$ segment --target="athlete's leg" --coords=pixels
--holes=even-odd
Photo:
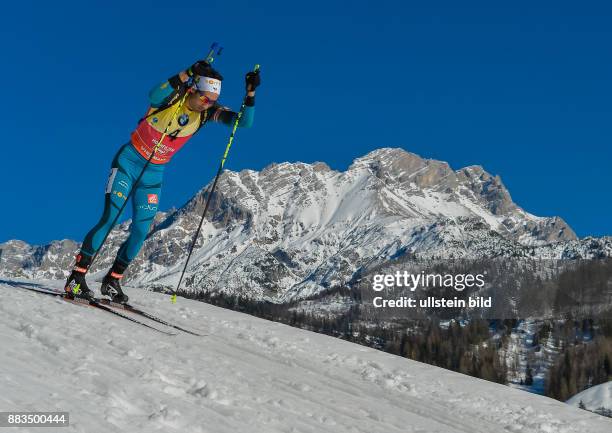
[[[162,183],[162,179],[163,171],[158,171],[155,166],[151,170],[147,170],[141,181],[135,188],[132,198],[132,211],[133,216],[130,228],[130,234],[119,250],[117,257],[117,261],[126,267],[136,256],[140,250],[149,232],[152,223],[158,209]]]
[[[83,297],[89,299],[93,298],[93,293],[87,286],[85,276],[92,262],[92,258],[101,246],[102,241],[111,227],[112,222],[118,214],[120,208],[124,204],[130,189],[132,181],[126,170],[121,162],[121,156],[122,150],[120,150],[113,161],[110,175],[106,185],[104,210],[102,216],[99,221],[89,232],[86,236],[82,245],[80,253],[76,256],[76,263],[71,273],[66,282],[65,289],[71,296]]]
[[[111,228],[111,224],[115,219],[120,209],[123,205],[130,191],[132,180],[124,167],[115,160],[112,167],[105,191],[105,201],[103,214],[97,224],[89,231],[84,240],[81,249],[81,254],[91,257],[98,251],[105,236]]]
[[[148,233],[158,207],[159,197],[161,189],[161,176],[153,175],[149,172],[145,171],[142,180],[134,189],[132,196],[132,203],[133,213],[129,236],[120,248],[114,263],[108,273],[104,278],[100,289],[102,294],[110,296],[113,301],[122,303],[126,303],[129,298],[122,290],[120,282],[126,269],[130,263],[136,256],[141,248]],[[152,177],[158,177],[158,183],[149,184],[144,182],[150,181]]]

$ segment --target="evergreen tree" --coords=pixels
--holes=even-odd
[[[533,378],[531,366],[528,363],[527,365],[526,372],[525,385],[530,386],[534,385],[533,384]]]

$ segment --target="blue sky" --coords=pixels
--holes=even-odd
[[[581,236],[612,234],[611,105],[612,98],[611,5],[607,2],[429,2],[378,1],[236,2],[53,2],[12,2],[3,7],[4,23],[0,29],[3,57],[1,72],[4,100],[0,107],[3,130],[0,182],[1,186],[0,241],[16,238],[35,244],[68,237],[80,241],[102,212],[104,186],[112,157],[145,111],[148,89],[204,55],[212,41],[218,41],[226,48],[216,64],[225,77],[222,102],[237,108],[243,95],[243,74],[260,62],[263,84],[258,92],[255,127],[239,131],[225,168],[259,170],[274,161],[325,161],[334,169],[345,170],[353,159],[379,147],[400,147],[425,157],[448,161],[454,169],[477,163],[502,178],[518,205],[539,216],[561,215]],[[210,125],[189,142],[167,167],[161,209],[180,206],[213,177],[230,131],[222,126]]]

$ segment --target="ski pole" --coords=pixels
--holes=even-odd
[[[179,101],[170,121],[166,126],[162,135],[155,147],[153,149],[150,156],[146,162],[124,201],[117,214],[113,220],[102,241],[98,249],[94,255],[86,272],[93,267],[94,262],[101,250],[111,232],[121,215],[138,184],[142,178],[146,170],[155,156],[156,153],[162,144],[164,139],[167,137],[170,126],[175,120],[188,95],[190,94],[190,89],[186,89],[185,93]],[[210,50],[206,57],[207,62],[212,63],[216,51],[219,56],[223,47],[219,47],[218,43],[214,42],[211,46]]]
[[[237,128],[246,106],[246,95],[240,109],[236,116],[230,136],[212,186],[206,201],[205,205],[199,224],[192,241],[190,247],[187,259],[183,268],[179,281],[175,290],[171,297],[172,303],[176,303],[177,294],[184,276],[193,251],[198,237],[203,224],[204,219],[210,204],[211,198],[213,194],[220,176],[223,170],[225,162],[234,139]],[[254,72],[258,71],[261,65],[257,64],[254,68]]]

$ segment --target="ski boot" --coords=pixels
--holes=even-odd
[[[129,298],[122,290],[120,283],[120,281],[127,266],[115,260],[115,262],[107,275],[103,279],[101,287],[101,293],[106,296],[110,297],[111,301],[118,303],[127,303]]]
[[[95,293],[88,288],[85,276],[89,266],[91,263],[91,257],[85,256],[79,253],[76,257],[76,263],[71,273],[66,282],[64,289],[66,293],[66,297],[71,298],[69,299],[80,298],[91,301],[95,299]]]

